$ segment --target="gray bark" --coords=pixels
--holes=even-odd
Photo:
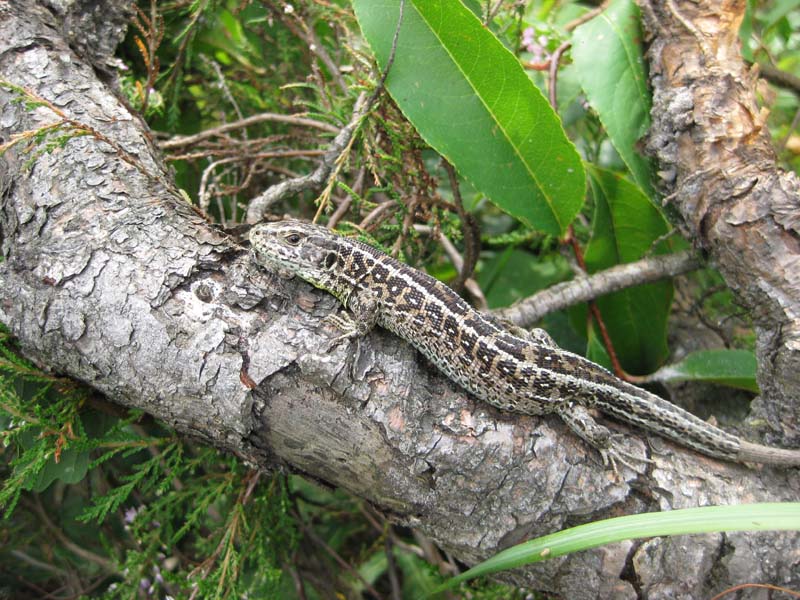
[[[641,1],[650,43],[648,55],[653,93],[652,126],[647,149],[658,159],[668,198],[682,219],[684,233],[699,247],[708,252],[743,306],[747,308],[756,324],[759,384],[764,396],[751,420],[766,423],[772,431],[768,439],[793,446],[800,444],[800,320],[800,245],[800,178],[776,168],[776,158],[765,122],[767,111],[759,107],[755,93],[757,70],[749,70],[741,57],[738,32],[746,4],[740,0],[702,3]]]
[[[277,464],[366,498],[399,522],[418,528],[466,563],[481,560],[514,543],[572,525],[608,516],[712,504],[797,500],[800,483],[792,470],[754,469],[718,462],[654,439],[650,448],[643,434],[624,429],[626,450],[652,458],[638,474],[624,467],[619,478],[599,464],[598,456],[555,419],[505,415],[471,398],[430,367],[409,345],[384,331],[375,331],[359,342],[326,351],[331,333],[319,321],[335,307],[334,299],[300,282],[282,280],[254,268],[247,251],[199,217],[173,188],[140,120],[128,111],[65,42],[51,14],[23,0],[0,6],[0,77],[23,86],[113,141],[113,146],[93,135],[81,136],[26,166],[29,157],[18,144],[0,160],[0,227],[4,260],[0,266],[0,318],[16,335],[26,355],[47,368],[87,382],[116,403],[141,408],[186,434],[231,452],[261,469]],[[551,561],[515,572],[509,579],[571,598],[694,598],[746,580],[800,587],[793,552],[798,537],[790,533],[742,533],[630,542]],[[46,106],[28,110],[0,87],[0,135],[4,140],[58,119]]]

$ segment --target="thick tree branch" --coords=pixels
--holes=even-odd
[[[759,417],[771,425],[775,438],[793,446],[800,444],[800,318],[800,181],[795,175],[779,170],[765,123],[766,111],[758,106],[754,90],[756,71],[748,70],[739,51],[738,29],[746,7],[743,0],[702,3],[644,0],[640,3],[650,41],[648,54],[654,99],[648,149],[658,160],[670,200],[682,216],[684,233],[710,256],[743,305],[749,309],[757,328],[758,377],[763,396]]]
[[[330,297],[295,281],[283,281],[255,269],[247,253],[200,218],[176,192],[163,184],[166,172],[141,125],[66,45],[44,11],[27,1],[15,0],[0,21],[0,76],[53,103],[72,118],[95,128],[141,162],[139,169],[96,136],[82,136],[25,166],[30,157],[17,145],[0,158],[0,223],[4,261],[0,265],[0,319],[12,329],[27,356],[57,372],[83,380],[121,404],[142,408],[183,432],[234,453],[264,469],[278,461],[293,470],[364,497],[395,520],[420,529],[465,562],[474,562],[525,538],[604,516],[698,505],[797,499],[795,473],[724,464],[655,440],[652,452],[637,432],[624,436],[627,451],[651,456],[640,474],[626,469],[619,479],[600,465],[597,456],[555,419],[508,416],[473,400],[428,365],[405,343],[382,330],[326,353],[330,334],[320,322],[337,304]],[[571,598],[661,598],[717,591],[737,582],[758,580],[800,587],[793,557],[797,539],[791,532],[697,537],[622,544],[555,560],[512,574],[515,580]],[[53,121],[46,106],[31,111],[0,88],[0,136],[4,139]]]

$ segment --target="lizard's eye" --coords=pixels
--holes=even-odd
[[[292,233],[285,236],[285,238],[286,242],[291,245],[298,245],[300,242],[302,238],[300,234],[296,233]]]

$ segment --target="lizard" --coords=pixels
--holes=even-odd
[[[281,275],[298,277],[335,296],[348,312],[328,317],[343,333],[334,342],[366,335],[376,324],[406,340],[450,379],[476,397],[503,411],[528,415],[557,414],[573,432],[599,451],[605,464],[623,455],[615,446],[612,432],[593,417],[593,410],[661,436],[706,455],[733,462],[800,466],[800,451],[754,444],[711,424],[659,396],[623,380],[588,359],[558,347],[545,331],[510,327],[490,315],[477,311],[445,284],[360,241],[338,235],[324,227],[294,220],[253,225],[248,235],[255,263]]]

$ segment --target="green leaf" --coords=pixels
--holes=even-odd
[[[571,271],[565,259],[557,254],[538,258],[529,252],[512,248],[509,248],[484,261],[478,276],[478,282],[485,295],[491,309],[508,306],[554,284],[569,278]]]
[[[589,103],[598,115],[606,130],[613,145],[639,185],[652,198],[655,194],[650,180],[652,171],[650,161],[635,151],[635,147],[638,141],[648,130],[650,123],[651,96],[648,89],[642,50],[639,12],[634,0],[616,0],[600,15],[579,27],[574,31],[572,56]]]
[[[800,7],[800,0],[778,0],[772,4],[772,7],[763,18],[763,30],[766,31],[773,27],[781,20]]]
[[[438,592],[475,577],[513,568],[618,541],[656,536],[738,531],[779,531],[800,530],[800,503],[765,503],[735,506],[716,506],[675,510],[666,512],[639,514],[619,517],[582,525],[520,544],[503,551],[454,578],[436,590]]]
[[[739,349],[721,349],[719,350],[699,351],[688,354],[679,362],[663,367],[647,378],[656,381],[704,381],[721,384],[758,393],[759,389],[756,379],[757,361],[753,352]]]
[[[90,459],[88,451],[69,448],[62,452],[57,463],[54,457],[50,457],[35,477],[26,482],[26,488],[38,493],[45,490],[57,479],[67,484],[75,484],[84,478],[88,470]]]
[[[459,0],[407,0],[394,59],[385,85],[395,101],[426,142],[449,160],[467,180],[499,207],[530,227],[555,235],[562,235],[583,203],[585,187],[584,171],[575,147],[567,138],[557,117],[521,67],[519,62]],[[400,0],[352,0],[358,21],[382,68],[386,67],[398,19]]]
[[[590,171],[590,183],[595,203],[595,210],[592,226],[592,235],[585,252],[586,266],[591,273],[619,264],[638,260],[651,251],[654,242],[669,231],[669,226],[660,213],[638,187],[612,172],[592,167]],[[631,373],[649,373],[655,370],[667,356],[666,331],[668,313],[672,298],[672,285],[668,280],[627,289],[597,299],[597,303],[617,354],[624,368]]]

